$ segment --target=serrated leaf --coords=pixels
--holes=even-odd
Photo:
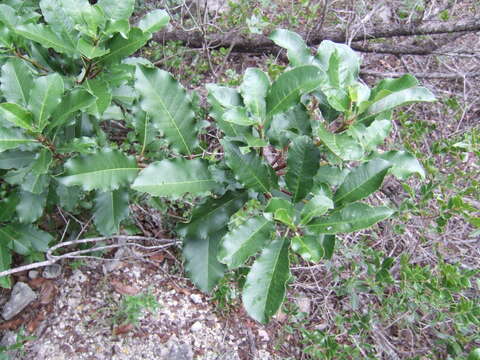
[[[390,151],[383,154],[379,155],[379,158],[383,159],[389,162],[392,166],[390,172],[396,177],[401,180],[405,180],[414,174],[418,174],[423,180],[425,177],[425,172],[422,166],[418,160],[411,154],[405,151]]]
[[[321,83],[325,81],[325,74],[319,67],[311,65],[304,65],[285,72],[279,76],[275,82],[271,86],[267,96],[267,116],[272,116],[276,114],[287,110],[299,102],[301,95],[315,90]]]
[[[269,38],[277,45],[287,50],[287,54],[289,61],[292,66],[296,66],[305,65],[311,64],[314,59],[312,55],[310,50],[302,38],[296,33],[288,30],[282,29],[278,29],[273,31]]]
[[[13,103],[2,103],[0,106],[0,120],[8,122],[24,129],[33,131],[33,118],[32,113],[27,110],[21,106],[17,104]]]
[[[133,12],[135,4],[135,0],[99,0],[97,4],[104,10],[106,17],[116,20],[129,19]]]
[[[231,216],[241,208],[248,199],[247,192],[229,192],[220,198],[216,199],[210,199],[195,208],[192,213],[192,217],[189,223],[179,226],[177,229],[178,234],[183,238],[183,254],[185,258],[185,269],[194,283],[204,292],[210,292],[216,284],[223,276],[226,266],[220,263],[217,258],[220,241],[227,230],[227,225]]]
[[[301,201],[310,191],[313,185],[313,178],[319,169],[320,157],[320,153],[318,149],[313,143],[310,137],[306,136],[299,136],[294,139],[288,151],[287,166],[287,172],[285,178],[285,180],[288,190],[292,192],[292,201],[295,203]]]
[[[102,235],[107,236],[119,233],[121,222],[129,216],[129,200],[128,191],[124,189],[104,192],[97,192],[94,199],[95,205],[93,215],[95,226]]]
[[[319,125],[317,130],[317,134],[321,141],[330,151],[341,159],[345,161],[351,161],[360,160],[364,154],[362,149],[358,142],[346,133],[334,134],[325,129],[323,125]]]
[[[243,265],[248,258],[254,255],[263,248],[264,244],[271,239],[271,235],[275,229],[273,223],[262,216],[258,216],[248,219],[246,222],[229,232],[223,237],[218,253],[218,260],[227,265],[229,269],[233,269]]]
[[[241,84],[239,89],[242,95],[246,108],[261,121],[264,121],[266,114],[266,98],[268,90],[270,86],[270,81],[267,74],[256,68],[247,68],[244,75],[242,84]]]
[[[248,314],[254,319],[262,323],[268,322],[273,315],[277,312],[284,300],[286,289],[286,283],[290,277],[289,260],[288,256],[289,242],[287,238],[277,238],[264,248],[261,254],[253,264],[247,276],[242,293],[242,298],[244,306]]]
[[[30,91],[33,85],[33,76],[30,69],[21,59],[13,58],[5,62],[1,69],[0,88],[2,95],[8,102],[15,103],[25,106],[28,104]]]
[[[167,25],[170,19],[169,14],[165,11],[160,9],[156,9],[148,13],[139,21],[138,26],[141,30],[148,33],[152,33],[156,32],[160,30]]]
[[[34,194],[30,192],[25,191],[20,192],[19,202],[16,207],[16,210],[18,218],[21,223],[32,223],[39,219],[42,215],[46,204],[47,197],[47,193],[38,194]]]
[[[142,170],[131,187],[137,191],[146,192],[155,196],[181,196],[187,193],[196,195],[205,194],[214,189],[217,185],[210,172],[206,161],[199,159],[188,160],[181,158],[177,158],[171,160],[167,159],[150,164],[148,167]]]
[[[20,129],[10,128],[5,128],[0,125],[0,152],[2,152],[10,149],[14,149],[23,146],[21,145],[26,145],[33,144],[37,143],[37,140],[29,136],[23,134],[23,133]]]
[[[31,225],[19,224],[12,224],[0,228],[0,242],[17,253],[23,255],[29,255],[33,250],[37,251],[46,252],[48,249],[48,244],[54,239],[51,235]]]
[[[46,48],[51,48],[60,53],[68,55],[71,55],[76,53],[74,44],[71,43],[71,41],[60,33],[57,33],[48,26],[41,24],[28,24],[17,26],[16,33],[30,40],[37,42],[42,45]]]
[[[49,129],[60,126],[68,122],[71,117],[79,110],[83,110],[89,107],[95,102],[97,98],[88,91],[82,88],[74,88],[67,93],[62,99],[60,103],[52,115],[52,120],[49,125]]]
[[[358,203],[352,203],[326,216],[315,219],[306,226],[308,230],[318,234],[332,234],[352,232],[367,228],[391,216],[395,212],[386,206],[372,207],[366,204],[357,202]]]
[[[319,235],[312,235],[296,236],[292,238],[291,242],[291,246],[292,250],[298,253],[304,260],[314,262],[318,262],[324,258],[331,258],[335,241],[335,235],[327,235],[321,234]]]
[[[349,174],[346,176],[344,181],[335,194],[334,201],[336,205],[350,203],[365,198],[380,188],[384,178],[391,166],[390,162],[380,159],[374,159],[351,170]]]
[[[68,160],[65,164],[65,173],[63,177],[58,178],[58,181],[67,186],[78,185],[87,191],[94,190],[110,191],[129,184],[135,179],[139,170],[134,157],[128,156],[117,150],[105,149],[94,154],[88,155],[82,155]]]
[[[375,115],[383,112],[391,110],[395,107],[417,102],[432,102],[436,101],[435,97],[431,91],[423,87],[416,86],[414,87],[398,91],[386,96],[375,102],[367,109],[366,114],[369,116]]]
[[[250,188],[260,192],[270,192],[272,188],[277,188],[277,177],[273,170],[267,166],[255,152],[244,154],[240,151],[238,143],[226,140],[222,140],[222,144],[224,148],[225,156],[225,160],[230,169],[232,169],[238,181],[240,181],[246,188]]]
[[[117,34],[106,44],[106,48],[111,51],[98,61],[106,65],[111,65],[111,64],[120,62],[124,58],[134,53],[139,49],[146,44],[146,43],[151,37],[151,33],[145,33],[140,29],[136,28],[132,28],[128,35],[128,39],[125,39],[121,34]]]
[[[95,103],[90,106],[87,110],[91,114],[100,117],[110,105],[112,98],[112,94],[110,89],[106,81],[98,79],[91,80],[86,80],[84,85],[87,90],[96,97]]]
[[[151,118],[158,130],[162,132],[171,145],[173,149],[183,154],[191,155],[198,144],[195,120],[195,116],[190,96],[186,92],[184,88],[174,79],[170,73],[159,69],[142,66],[137,66],[135,74],[135,88],[140,93],[141,97],[140,103],[141,107]]]
[[[301,212],[301,219],[300,224],[304,225],[308,223],[315,217],[323,215],[330,209],[334,209],[334,204],[331,198],[323,191],[319,191],[306,203]]]
[[[31,91],[28,109],[33,113],[35,121],[35,126],[40,133],[44,129],[47,124],[49,117],[60,103],[64,90],[64,85],[62,77],[57,73],[56,73],[45,76],[36,78],[34,81],[33,87]]]

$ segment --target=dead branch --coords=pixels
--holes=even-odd
[[[409,73],[417,78],[434,79],[461,80],[467,78],[480,77],[480,72],[455,73],[442,73],[434,72],[432,73]],[[359,73],[362,75],[378,77],[384,78],[385,77],[391,77],[396,78],[405,75],[404,73],[388,72],[382,72],[366,70],[363,70]]]

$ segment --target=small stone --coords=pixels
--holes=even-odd
[[[53,264],[46,267],[45,268],[43,272],[43,277],[47,279],[54,279],[60,276],[61,272],[62,272],[62,268],[60,264]]]
[[[184,343],[173,343],[170,347],[167,357],[165,357],[165,360],[174,360],[172,359],[179,360],[192,360],[193,358],[193,352],[189,345]]]
[[[17,282],[13,288],[10,299],[3,308],[2,313],[2,317],[7,321],[11,319],[18,314],[32,302],[36,299],[36,295],[34,291],[25,283],[21,282]]]
[[[304,295],[300,295],[295,298],[295,301],[299,309],[299,312],[309,314],[311,309],[311,299]]]
[[[197,321],[191,326],[191,331],[193,332],[197,332],[203,329],[203,326],[201,322]]]
[[[38,278],[40,274],[39,271],[35,270],[30,270],[28,273],[29,280],[30,279],[32,280]]]
[[[264,330],[263,329],[259,329],[258,331],[258,335],[262,341],[267,342],[270,340],[269,334]]]
[[[87,277],[78,269],[76,269],[73,273],[71,277],[70,276],[70,281],[72,281],[74,283],[82,283],[86,281],[87,279]]]
[[[190,298],[194,304],[200,304],[202,303],[202,299],[201,295],[197,294],[192,294],[191,293]]]

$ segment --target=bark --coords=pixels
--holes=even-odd
[[[401,36],[430,35],[480,31],[480,18],[448,22],[439,22],[433,21],[413,26],[392,24],[388,26],[378,26],[356,35],[352,39],[347,39],[345,33],[337,30],[328,30],[315,34],[311,34],[307,43],[310,46],[317,45],[324,40],[329,40],[342,43],[348,40],[355,42],[383,38],[389,38]],[[186,46],[194,48],[202,48],[206,46],[213,48],[223,47],[227,48],[231,47],[233,52],[259,53],[270,53],[279,49],[268,37],[261,35],[245,35],[234,32],[210,34],[204,37],[201,32],[177,30],[172,32],[161,31],[154,35],[154,40],[158,42],[169,41],[180,41]],[[423,45],[414,47],[398,48],[394,46],[373,44],[375,45],[352,44],[352,46],[356,51],[425,55],[429,49],[424,49]],[[306,34],[300,34],[304,39]]]

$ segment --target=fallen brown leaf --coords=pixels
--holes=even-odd
[[[133,330],[134,326],[133,324],[124,324],[117,327],[113,330],[113,334],[116,335],[126,334],[132,330]]]
[[[22,323],[23,325],[24,319],[22,318],[15,318],[17,319],[10,320],[0,324],[0,330],[16,330]]]
[[[136,287],[128,285],[125,284],[120,281],[113,279],[115,280],[111,280],[111,284],[116,292],[123,295],[135,295],[139,293],[140,291],[141,290]]]
[[[39,278],[33,279],[28,282],[28,283],[33,289],[37,289],[41,287],[47,280],[47,279],[40,277]]]
[[[48,281],[43,283],[40,292],[40,304],[45,305],[51,303],[55,297],[57,293],[57,287],[50,281]]]

